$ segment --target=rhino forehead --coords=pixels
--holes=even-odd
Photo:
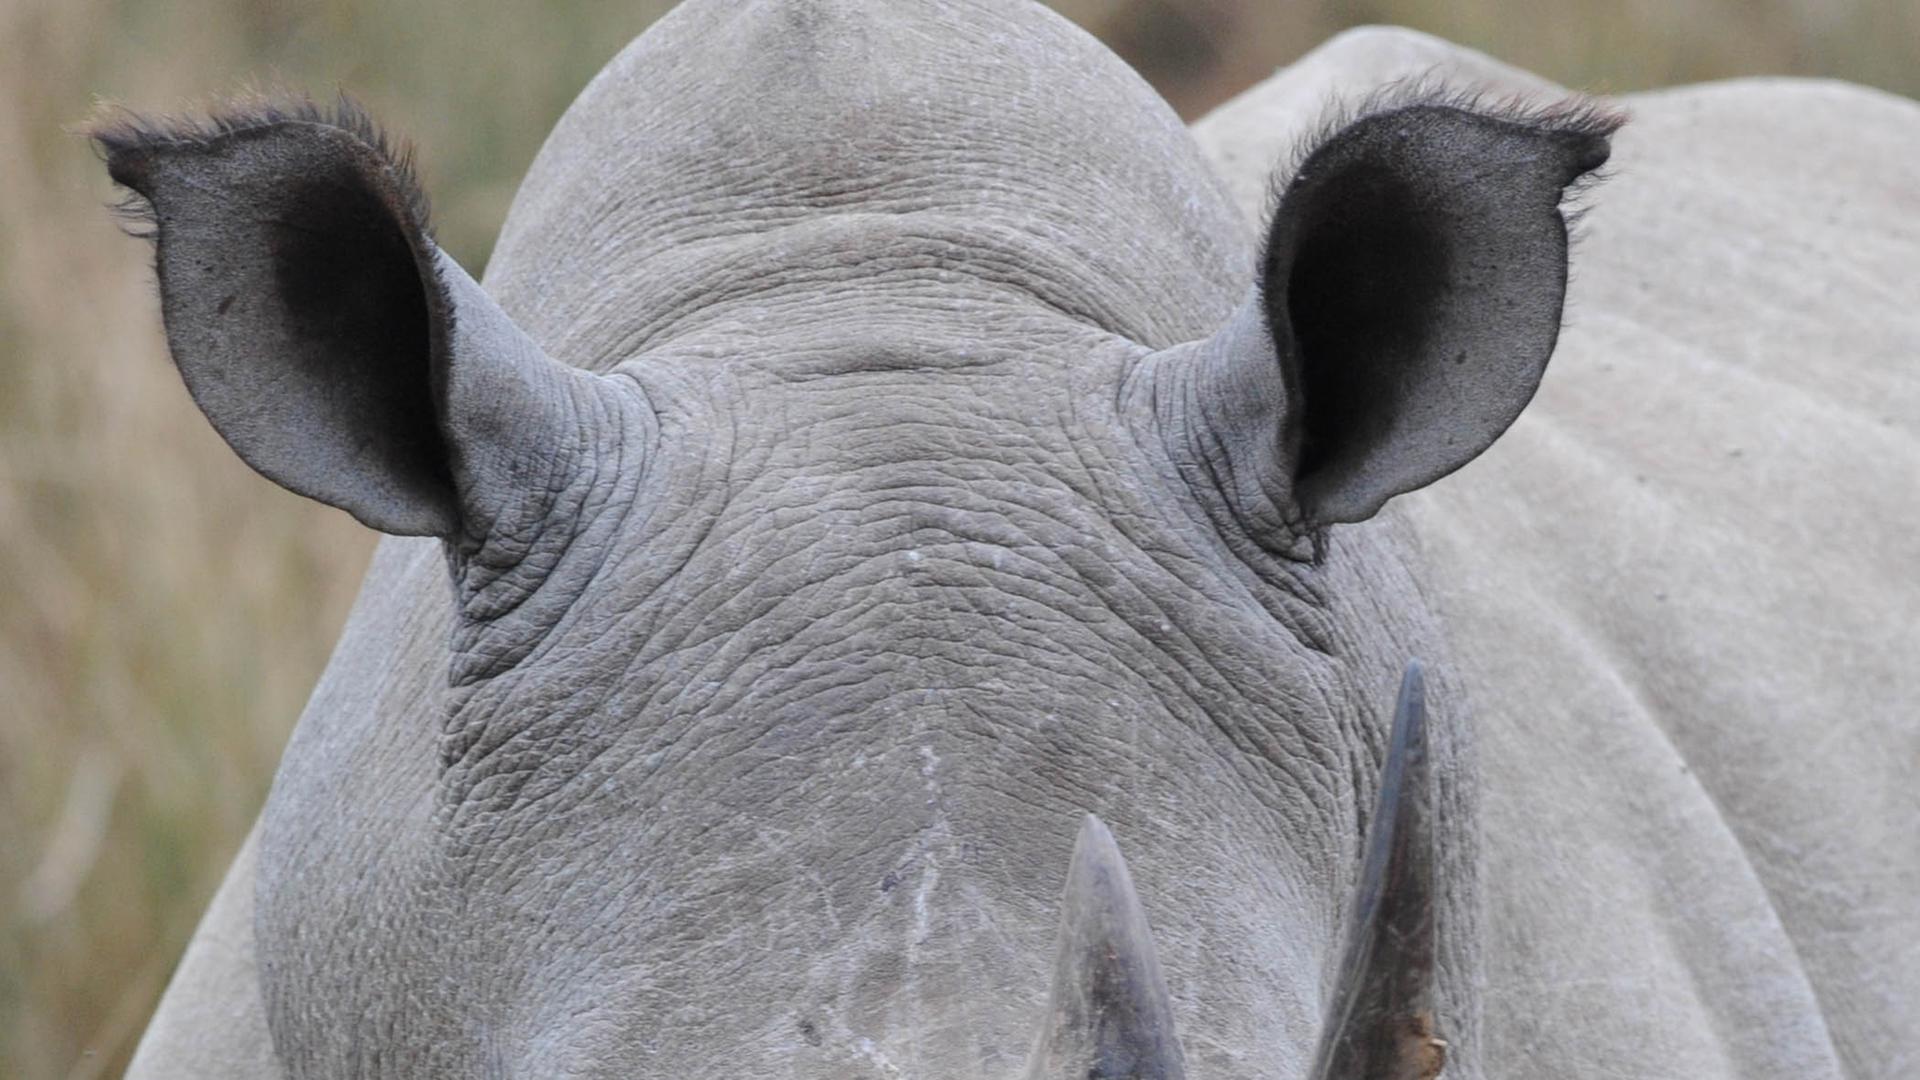
[[[1092,38],[1031,0],[692,0],[621,52],[570,108],[529,170],[487,271],[487,286],[533,335],[568,360],[602,368],[639,349],[669,316],[789,265],[862,250],[924,249],[927,264],[1033,278],[1058,306],[1142,343],[1163,345],[1204,335],[1239,297],[1251,268],[1251,239],[1182,123],[1144,82]]]

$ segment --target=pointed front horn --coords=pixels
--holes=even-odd
[[[1166,990],[1146,918],[1114,839],[1100,819],[1088,814],[1079,832],[1065,889],[1058,950],[1047,1013],[1025,1075],[1028,1080],[1183,1080],[1184,1067]]]
[[[1338,982],[1310,1076],[1315,1080],[1434,1080],[1445,1064],[1447,1043],[1436,1034],[1434,1011],[1436,869],[1432,825],[1432,784],[1426,736],[1423,668],[1416,660],[1408,665],[1402,681],[1376,808],[1370,824],[1360,882],[1344,948]]]

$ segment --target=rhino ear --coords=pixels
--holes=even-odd
[[[1257,290],[1230,324],[1179,364],[1199,383],[1204,425],[1227,467],[1210,470],[1236,486],[1225,494],[1241,517],[1285,524],[1294,532],[1367,519],[1389,499],[1445,476],[1485,450],[1519,414],[1539,384],[1558,334],[1567,277],[1568,231],[1561,205],[1567,186],[1604,163],[1619,117],[1590,106],[1485,113],[1468,102],[1428,100],[1377,109],[1318,141],[1280,193],[1261,265]]]
[[[290,490],[338,507],[385,533],[455,538],[483,536],[522,483],[535,482],[541,443],[569,439],[566,382],[577,373],[546,357],[430,238],[425,203],[407,165],[355,108],[344,100],[339,107],[256,108],[184,126],[117,118],[92,132],[113,179],[139,197],[130,204],[152,227],[164,322],[171,354],[193,398],[223,438],[256,470]]]
[[[1586,108],[1535,115],[1490,115],[1456,104],[1415,104],[1366,115],[1318,145],[1286,187],[1273,221],[1262,276],[1263,309],[1285,375],[1294,453],[1292,494],[1308,521],[1318,524],[1364,520],[1392,496],[1427,485],[1479,455],[1510,425],[1535,392],[1557,339],[1567,278],[1568,234],[1560,207],[1566,186],[1604,163],[1618,118]]]

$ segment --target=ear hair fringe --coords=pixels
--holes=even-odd
[[[343,131],[377,154],[390,170],[415,225],[430,239],[432,234],[430,203],[417,175],[412,144],[389,134],[345,90],[338,93],[332,105],[321,104],[304,95],[247,91],[210,109],[202,116],[169,116],[142,114],[115,104],[102,103],[83,130],[99,157],[111,167],[114,160],[125,155],[206,149],[236,135],[289,124],[315,124]],[[150,241],[156,239],[157,219],[152,204],[143,193],[128,187],[114,209],[128,234]]]
[[[1264,217],[1269,234],[1283,196],[1311,158],[1350,125],[1372,117],[1419,108],[1437,108],[1464,112],[1538,133],[1556,133],[1592,137],[1613,135],[1630,117],[1620,107],[1578,92],[1547,99],[1520,93],[1502,93],[1483,88],[1448,85],[1432,71],[1387,83],[1354,100],[1329,99],[1311,134],[1298,141],[1282,167],[1276,169],[1269,186]],[[1571,232],[1585,211],[1583,196],[1609,176],[1604,167],[1575,179],[1567,188],[1561,208]]]

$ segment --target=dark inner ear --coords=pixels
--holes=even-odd
[[[414,251],[394,214],[354,170],[342,168],[333,175],[308,178],[288,186],[267,229],[274,287],[290,333],[300,345],[288,354],[311,385],[327,387],[339,415],[358,416],[360,437],[379,440],[389,467],[413,474],[432,487],[452,486],[434,409],[429,300]]]
[[[1316,205],[1306,210],[1286,289],[1286,308],[1300,353],[1315,359],[1297,371],[1301,393],[1313,406],[1301,413],[1299,473],[1318,473],[1340,449],[1376,443],[1386,435],[1403,405],[1399,398],[1413,385],[1403,368],[1415,360],[1444,289],[1450,255],[1447,232],[1418,206],[1417,192],[1387,167],[1357,165],[1335,190],[1322,189]]]
[[[405,164],[350,106],[332,112],[303,106],[228,115],[202,125],[155,126],[135,119],[95,131],[112,176],[149,205],[169,350],[197,404],[236,452],[262,474],[291,490],[342,508],[374,528],[397,534],[453,536],[461,524],[450,458],[439,419],[440,355],[452,318],[421,200]]]
[[[1276,208],[1263,274],[1264,313],[1286,385],[1283,469],[1301,520],[1311,527],[1365,520],[1393,496],[1419,488],[1464,465],[1498,438],[1533,396],[1557,338],[1566,280],[1567,235],[1560,203],[1567,184],[1604,161],[1617,117],[1579,107],[1485,113],[1443,102],[1399,106],[1364,116],[1333,133],[1304,159]]]

